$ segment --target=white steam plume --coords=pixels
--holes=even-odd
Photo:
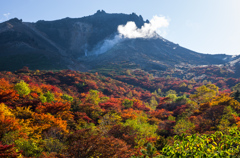
[[[129,21],[125,26],[121,25],[118,26],[118,30],[119,34],[120,34],[125,38],[151,38],[156,37],[156,32],[161,33],[160,28],[167,27],[168,27],[169,23],[167,19],[164,17],[154,16],[150,21],[150,23],[145,23],[140,29],[136,26],[135,22]]]
[[[154,16],[150,21],[149,23],[145,23],[140,29],[136,26],[135,22],[131,21],[127,22],[127,24],[125,25],[119,25],[118,28],[118,33],[120,34],[115,35],[114,38],[110,39],[106,39],[101,45],[97,45],[93,50],[93,51],[88,54],[87,50],[86,52],[85,50],[85,56],[93,54],[98,55],[106,52],[112,48],[113,46],[127,38],[148,38],[159,37],[157,33],[163,33],[163,34],[167,32],[161,32],[160,28],[167,27],[168,27],[169,23],[167,19],[164,17]]]
[[[112,39],[106,39],[103,43],[95,52],[96,55],[98,55],[106,52],[111,49],[111,48],[122,40],[123,40],[121,36],[117,35],[114,35],[116,36]]]

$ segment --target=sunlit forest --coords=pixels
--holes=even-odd
[[[110,72],[104,75],[96,72],[83,72],[68,70],[55,71],[31,70],[25,67],[17,71],[13,72],[4,71],[0,72],[0,157],[7,158],[29,157],[52,158],[93,158],[97,157],[102,158],[114,157],[119,158],[149,158],[172,157],[236,157],[240,155],[239,149],[240,143],[240,114],[240,80],[236,78],[215,76],[207,79],[188,80],[170,76],[164,77],[159,77],[139,69],[134,70],[124,69],[120,71]]]

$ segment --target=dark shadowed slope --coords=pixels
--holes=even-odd
[[[122,63],[124,60],[130,64],[139,65],[139,67],[148,70],[154,69],[157,70],[164,70],[168,68],[172,68],[176,65],[184,65],[188,64],[197,65],[201,65],[222,64],[226,62],[223,59],[223,57],[229,57],[226,55],[222,55],[222,57],[215,55],[210,55],[198,53],[195,52],[182,47],[177,44],[175,44],[162,38],[156,38],[154,39],[128,39],[115,45],[114,47],[105,53],[98,55],[94,55],[86,57],[85,56],[85,60],[80,59],[86,63],[84,64],[90,67],[95,68],[107,65],[107,63]]]

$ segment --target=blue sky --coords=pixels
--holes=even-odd
[[[155,15],[159,15],[164,16],[169,19],[169,26],[165,29],[166,33],[165,38],[184,47],[201,53],[216,54],[228,54],[235,55],[240,54],[240,0],[147,0],[149,1],[143,0],[134,1],[126,0],[85,0],[87,1],[79,0],[0,0],[0,22],[16,17],[28,22],[35,22],[38,20],[54,20],[69,17],[80,17],[93,14],[98,10],[104,10],[108,13],[124,13],[129,14],[133,12],[139,15],[142,15],[145,20],[150,19]]]

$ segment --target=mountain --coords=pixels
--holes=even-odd
[[[61,69],[71,69],[84,71],[108,67],[112,65],[121,65],[128,68],[141,68],[147,70],[165,70],[169,68],[173,68],[177,65],[202,65],[225,64],[233,60],[232,56],[226,55],[210,55],[198,53],[182,47],[159,36],[152,38],[145,39],[141,38],[121,40],[101,54],[94,54],[106,40],[112,40],[117,33],[117,29],[119,25],[124,25],[130,21],[134,22],[139,29],[146,23],[150,23],[148,20],[144,21],[141,15],[139,16],[134,13],[130,14],[110,14],[103,11],[97,11],[95,14],[80,18],[68,18],[52,21],[47,21],[41,20],[34,23],[24,22],[16,18],[7,21],[0,24],[0,70],[8,70],[13,71],[26,66],[32,69],[44,69],[48,70]]]

